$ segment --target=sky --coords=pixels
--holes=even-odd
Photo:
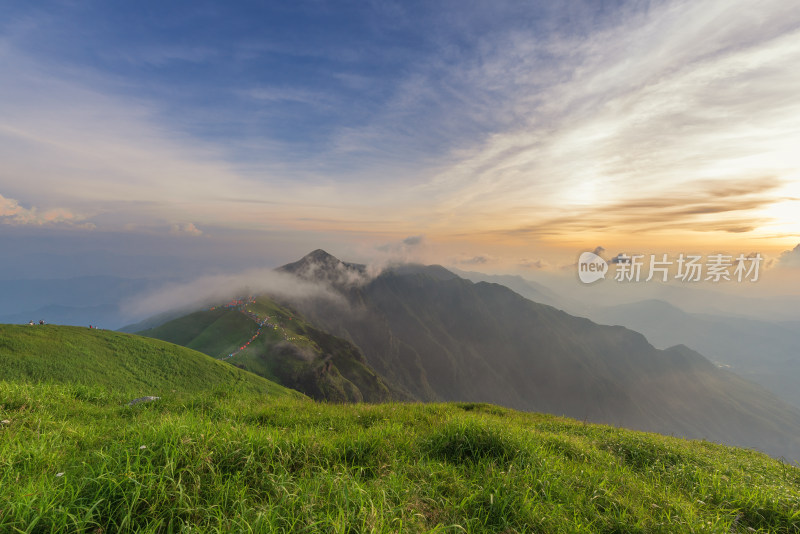
[[[782,289],[800,294],[800,149],[800,9],[785,0],[616,1],[224,2],[106,2],[90,1],[0,2],[0,246],[5,252],[0,278],[117,273],[126,276],[193,276],[280,265],[319,247],[356,262],[403,259],[500,272],[559,271],[574,264],[580,253],[602,247],[609,258],[619,253],[762,253]]]

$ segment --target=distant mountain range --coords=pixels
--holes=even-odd
[[[608,291],[617,290],[627,294],[623,298],[631,298],[635,293],[624,285],[611,286],[599,294],[589,294],[581,301],[555,292],[539,283],[521,277],[457,271],[464,277],[476,282],[485,281],[503,284],[526,298],[555,306],[577,316],[586,317],[600,324],[621,325],[644,334],[655,347],[664,349],[682,343],[706,356],[717,364],[760,384],[794,406],[800,408],[800,389],[796,385],[800,380],[800,322],[775,319],[786,315],[782,311],[791,297],[772,299],[740,299],[702,289],[675,288],[662,285],[653,292],[663,298],[649,298],[613,305],[604,304]],[[723,302],[723,308],[729,312],[748,312],[748,316],[721,313],[690,313],[685,309],[712,308],[715,301]],[[698,299],[706,299],[707,305],[698,306]],[[800,308],[795,307],[794,318],[800,312]]]
[[[55,324],[87,326],[90,324],[109,329],[119,328],[131,319],[123,308],[123,302],[136,295],[151,291],[163,285],[167,281],[104,276],[85,276],[62,279],[28,279],[0,280],[0,323],[18,324],[42,320]]]
[[[487,282],[472,283],[439,266],[397,265],[371,279],[362,265],[345,263],[319,249],[280,270],[321,285],[334,287],[344,297],[342,302],[321,297],[282,302],[282,308],[303,318],[303,330],[297,330],[307,341],[322,333],[331,336],[326,343],[315,342],[312,366],[333,356],[329,343],[345,347],[351,361],[361,361],[363,373],[373,373],[394,399],[403,396],[425,401],[441,400],[490,402],[520,409],[566,415],[584,420],[759,448],[773,455],[800,458],[800,412],[758,386],[716,366],[696,352],[684,346],[657,350],[641,334],[619,326],[603,326],[527,299],[501,285]],[[250,360],[281,358],[274,346],[244,349]],[[276,374],[264,374],[285,384]],[[158,328],[148,334],[158,336]]]
[[[696,349],[719,365],[729,368],[735,372],[764,386],[800,408],[800,388],[796,387],[800,379],[800,329],[796,324],[762,321],[752,319],[705,314],[687,313],[666,302],[657,300],[649,300],[617,306],[597,308],[589,312],[589,317],[603,324],[618,324],[642,332],[657,348],[681,343]]]

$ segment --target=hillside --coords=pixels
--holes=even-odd
[[[589,318],[603,324],[618,324],[643,333],[651,343],[658,347],[665,347],[677,344],[684,344],[697,350],[719,364],[724,365],[739,374],[761,384],[796,406],[800,408],[800,388],[796,387],[800,379],[800,330],[796,324],[764,321],[747,318],[693,313],[688,313],[664,301],[656,300],[648,300],[627,304],[589,310]]]
[[[123,333],[79,327],[47,325],[37,326],[0,325],[0,380],[11,382],[26,381],[75,384],[85,386],[96,394],[105,390],[132,398],[144,396],[168,396],[174,393],[185,394],[220,388],[233,388],[269,396],[298,395],[274,383],[189,349],[170,343]]]
[[[800,459],[800,412],[759,387],[715,366],[700,354],[680,346],[658,351],[640,334],[621,327],[602,326],[524,298],[498,284],[469,282],[438,266],[403,266],[389,269],[368,282],[341,287],[352,308],[346,313],[324,301],[300,303],[303,312],[315,326],[353,342],[362,350],[368,363],[390,383],[406,390],[421,400],[490,402],[519,409],[565,415],[589,421],[694,438],[705,438],[764,450],[776,456]],[[340,279],[349,265],[330,257],[321,262],[319,251],[283,269],[303,277],[325,281],[324,269],[334,269]]]
[[[0,531],[5,532],[398,532],[597,532],[800,533],[800,470],[755,452],[584,423],[479,404],[342,405],[306,402],[222,389],[183,399],[127,407],[119,394],[87,398],[77,386],[2,381],[0,393]]]
[[[239,300],[208,310],[199,311],[167,322],[159,326],[142,331],[141,335],[160,339],[185,346],[215,357],[296,390],[318,400],[379,402],[391,399],[406,399],[407,395],[390,386],[368,366],[359,349],[350,343],[313,327],[296,312],[285,306],[280,306],[266,296],[256,298]]]
[[[557,308],[566,310],[565,303],[569,304],[571,310],[575,303],[564,297],[555,293],[544,285],[517,275],[491,275],[479,272],[451,269],[452,272],[465,279],[474,282],[485,282],[499,284],[505,286],[524,297],[535,302],[552,306]]]

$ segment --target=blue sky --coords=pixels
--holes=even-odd
[[[3,25],[15,49],[59,76],[79,84],[89,82],[96,90],[149,106],[163,125],[213,145],[243,167],[269,168],[275,159],[291,159],[291,166],[301,172],[307,159],[307,173],[319,168],[313,163],[336,164],[331,170],[342,175],[384,159],[397,163],[407,161],[409,152],[418,158],[435,157],[465,139],[484,134],[505,118],[487,113],[482,117],[456,111],[459,99],[470,99],[469,88],[448,69],[474,61],[495,33],[514,31],[546,32],[541,9],[527,9],[522,17],[499,4],[433,3],[249,3],[189,2],[117,4],[88,2],[55,4],[35,8],[20,4]],[[402,155],[397,152],[398,142],[405,149]]]
[[[480,257],[488,267],[558,266],[586,249],[670,251],[687,245],[699,250],[763,251],[776,258],[799,242],[798,199],[800,195],[800,71],[800,13],[789,1],[646,2],[19,2],[0,5],[0,239],[46,250],[54,239],[103,255],[134,249],[157,257],[176,256],[170,265],[195,264],[203,257],[216,268],[230,268],[229,262],[207,259],[219,255],[280,262],[318,246],[361,259],[389,251],[427,261],[464,265]],[[408,236],[424,236],[414,248],[403,244]]]

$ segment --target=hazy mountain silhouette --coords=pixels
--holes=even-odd
[[[729,317],[706,314],[687,313],[669,303],[658,300],[647,300],[630,304],[595,309],[589,313],[592,319],[604,324],[618,324],[642,332],[655,346],[664,347],[681,343],[696,349],[714,361],[729,367],[738,374],[758,382],[796,406],[800,406],[800,389],[796,386],[800,379],[800,331],[795,324],[761,321],[745,318]]]
[[[475,282],[486,282],[499,284],[505,286],[524,297],[535,302],[552,306],[561,309],[565,309],[565,304],[566,298],[557,294],[544,285],[517,275],[491,275],[483,273],[471,271],[464,271],[457,269],[452,269],[452,272],[465,279]]]

